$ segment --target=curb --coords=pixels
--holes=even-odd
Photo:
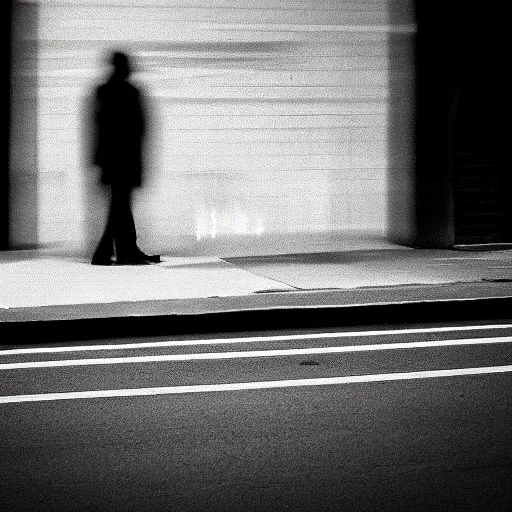
[[[341,305],[283,306],[238,310],[227,310],[212,312],[155,314],[102,317],[13,321],[5,320],[0,322],[0,337],[2,345],[65,342],[97,339],[208,333],[313,328],[336,328],[384,324],[402,324],[463,321],[512,320],[512,296],[501,297],[451,299]]]

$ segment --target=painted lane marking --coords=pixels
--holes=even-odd
[[[112,358],[79,359],[65,360],[39,361],[0,364],[0,370],[24,369],[103,365],[147,363],[209,360],[294,356],[301,355],[346,353],[406,349],[441,347],[511,343],[512,337],[496,337],[492,338],[464,339],[416,342],[395,343],[352,346],[320,347],[296,349],[224,352],[181,354]]]
[[[455,332],[481,330],[508,329],[512,328],[512,324],[497,324],[485,326],[467,326],[387,330],[322,333],[290,335],[268,336],[211,339],[185,340],[120,344],[78,346],[46,347],[0,350],[0,356],[8,356],[30,354],[75,352],[90,351],[124,350],[178,346],[212,345],[219,344],[251,343],[269,341],[286,341],[310,339],[348,338],[408,334]]]
[[[472,368],[441,370],[365,375],[326,378],[274,381],[250,382],[208,385],[177,386],[171,387],[141,388],[71,392],[26,395],[0,396],[0,404],[82,399],[164,395],[194,393],[282,388],[331,385],[394,381],[434,378],[505,373],[512,372],[512,365],[506,366],[482,367]]]

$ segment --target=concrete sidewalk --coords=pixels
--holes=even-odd
[[[494,300],[493,305],[509,308],[512,295],[512,250],[477,252],[446,250],[417,250],[388,244],[374,248],[370,244],[336,252],[228,258],[164,256],[162,264],[147,266],[94,267],[86,260],[49,251],[9,252],[0,253],[0,323],[10,339],[23,323],[33,327],[54,324],[54,331],[65,322],[75,322],[75,327],[96,320],[147,319],[185,330],[186,319],[195,319],[189,329],[198,329],[197,320],[221,323],[235,313],[272,313],[274,321],[285,311],[303,314],[307,310],[339,311],[343,308],[345,318],[350,317],[357,307],[371,306],[374,313],[377,306],[454,303],[481,300]],[[260,315],[259,329],[266,328],[265,317]],[[408,313],[400,313],[402,319],[409,320]],[[505,317],[512,309],[503,309]],[[236,323],[242,330],[249,327]]]

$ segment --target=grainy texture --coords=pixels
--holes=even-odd
[[[240,235],[307,233],[354,229],[385,233],[389,225],[388,197],[412,206],[410,155],[412,150],[413,36],[412,2],[405,0],[336,1],[332,0],[259,1],[214,0],[206,4],[194,0],[121,2],[113,0],[39,1],[38,119],[39,235],[42,243],[95,237],[102,220],[87,159],[87,98],[106,72],[103,59],[110,49],[120,47],[132,53],[137,64],[134,79],[146,89],[150,128],[147,147],[146,186],[136,198],[136,218],[142,240],[164,250],[176,245],[177,236],[192,241],[230,236],[235,244]],[[389,148],[389,119],[402,125],[403,140],[393,139],[394,148]],[[403,170],[390,169],[389,151],[400,153]],[[390,94],[390,80],[404,84],[400,97]],[[401,33],[400,46],[390,51],[390,34]]]

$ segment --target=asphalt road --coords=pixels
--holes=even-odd
[[[205,336],[104,341],[52,347],[22,346],[0,353],[0,511],[126,510],[201,511],[512,510],[512,325],[456,324],[365,328],[348,331],[268,332]]]

